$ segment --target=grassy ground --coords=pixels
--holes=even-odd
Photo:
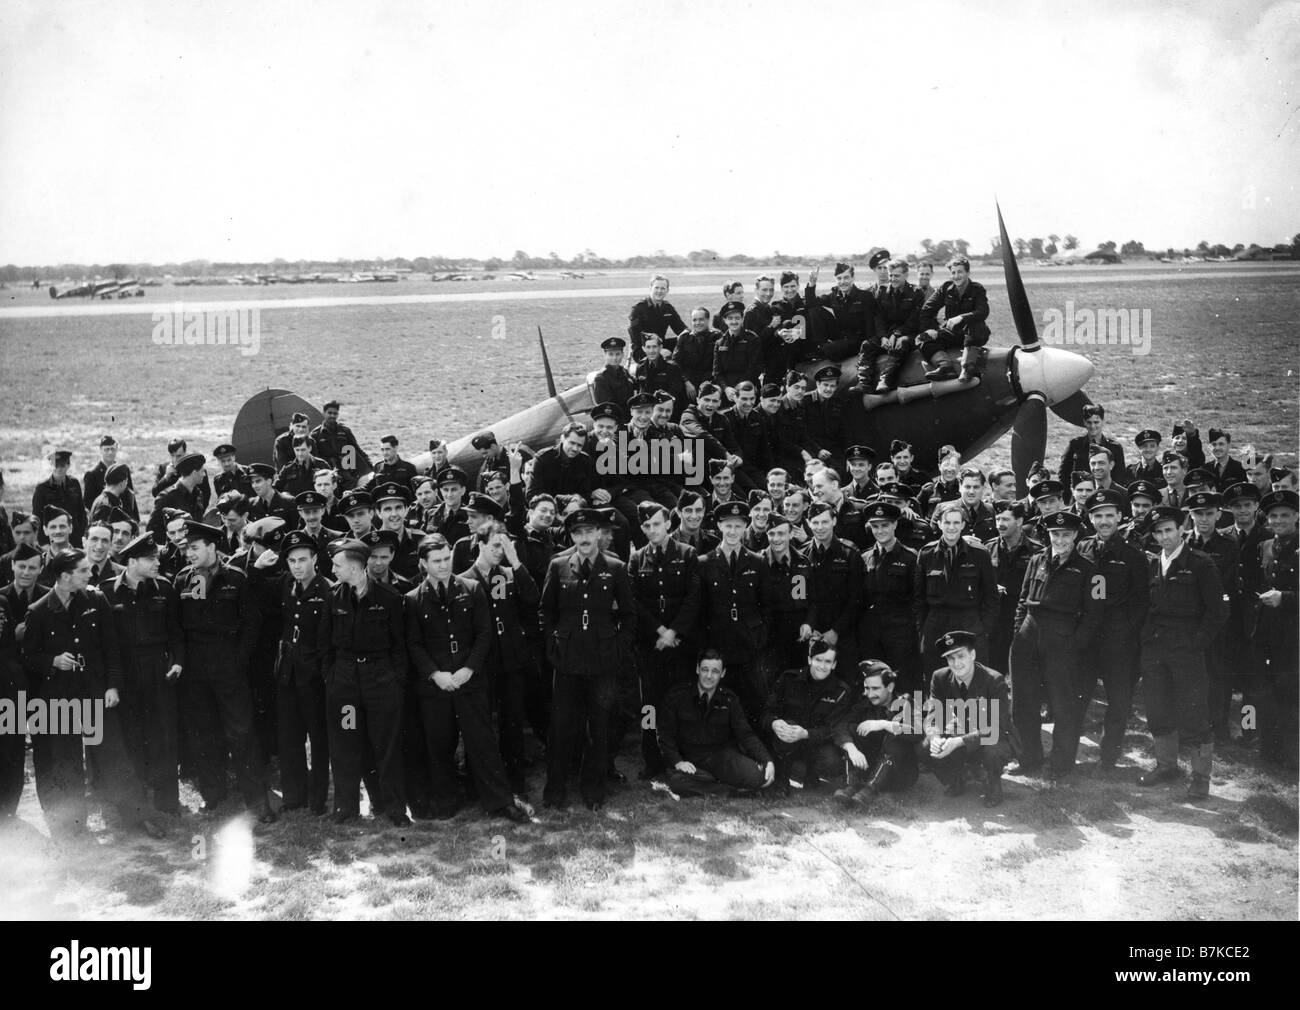
[[[1084,741],[1082,768],[1068,785],[1009,777],[1003,807],[986,811],[975,792],[952,799],[928,776],[907,793],[847,812],[824,794],[795,793],[790,801],[676,800],[641,783],[616,791],[605,811],[544,812],[529,826],[515,826],[467,808],[454,819],[398,829],[373,821],[341,827],[296,812],[263,829],[232,808],[225,818],[186,817],[161,843],[106,828],[96,817],[91,841],[58,845],[49,840],[32,790],[23,798],[19,823],[0,835],[6,857],[0,868],[0,916],[41,918],[490,919],[1292,919],[1297,911],[1297,801],[1294,777],[1256,769],[1252,754],[1234,746],[1217,758],[1211,799],[1188,804],[1181,784],[1147,790],[1134,784],[1146,737],[1135,722],[1126,757],[1116,772],[1099,770],[1092,741]]]
[[[240,817],[226,824],[190,818],[164,843],[97,829],[94,842],[68,849],[50,843],[30,784],[16,826],[0,837],[0,915],[69,918],[425,918],[691,918],[1295,918],[1297,901],[1296,776],[1261,772],[1234,749],[1217,761],[1212,799],[1185,804],[1179,787],[1139,790],[1133,783],[1148,738],[1138,722],[1123,771],[1107,777],[1086,768],[1072,786],[1013,780],[1006,805],[989,814],[974,795],[948,800],[929,779],[905,796],[848,816],[828,800],[802,797],[782,807],[736,801],[674,801],[637,786],[618,793],[602,816],[579,810],[520,829],[467,812],[449,823],[419,824],[408,830],[334,827],[294,816],[255,834]],[[544,393],[535,327],[543,326],[558,382],[573,382],[596,364],[598,339],[623,330],[628,297],[265,310],[261,354],[245,357],[229,347],[156,347],[149,315],[0,320],[0,455],[7,482],[5,504],[26,506],[50,445],[75,447],[74,474],[94,464],[99,435],[115,432],[143,490],[172,435],[204,451],[227,438],[238,405],[259,388],[283,385],[319,402],[337,394],[344,402],[344,418],[368,445],[390,430],[407,446],[472,430],[524,406]],[[1189,417],[1295,461],[1298,348],[1290,321],[1300,317],[1300,273],[1288,266],[1259,277],[1233,268],[1194,282],[1157,268],[1112,284],[1084,282],[1096,273],[1048,271],[1032,279],[1028,294],[1039,317],[1051,307],[1152,309],[1152,354],[1137,357],[1121,346],[1090,350],[1097,372],[1087,392],[1110,409],[1110,431],[1128,447],[1135,432]],[[1010,343],[1012,328],[1003,293],[992,286],[994,343]],[[1076,429],[1052,421],[1048,457],[1054,462]],[[588,288],[634,286],[627,276],[588,279]],[[989,466],[1009,461],[1006,440],[981,457]],[[490,336],[496,315],[506,317],[502,340]],[[674,297],[679,309],[715,296]],[[194,298],[235,297],[208,290]]]
[[[574,384],[599,363],[598,341],[625,330],[628,296],[524,300],[527,289],[496,282],[513,300],[459,303],[266,309],[261,314],[261,352],[245,358],[232,346],[156,346],[149,314],[25,319],[0,317],[0,370],[10,394],[0,401],[0,461],[6,472],[5,504],[29,503],[31,487],[47,473],[44,453],[54,445],[75,449],[73,471],[77,476],[96,462],[99,436],[112,430],[122,443],[122,459],[133,466],[137,489],[148,489],[168,438],[181,435],[202,452],[227,439],[239,405],[267,385],[291,388],[317,403],[336,396],[344,402],[343,417],[368,447],[389,431],[399,436],[405,453],[419,452],[433,436],[453,438],[493,422],[546,395],[535,331],[543,327],[558,385]],[[1116,275],[1133,279],[1100,284],[1097,272],[1042,271],[1031,277],[1028,296],[1040,321],[1049,309],[1151,309],[1151,354],[1134,356],[1127,347],[1075,347],[1097,366],[1086,392],[1109,408],[1109,429],[1129,450],[1136,432],[1150,426],[1168,432],[1173,422],[1191,415],[1203,430],[1215,425],[1232,430],[1236,447],[1249,442],[1295,463],[1300,357],[1290,321],[1300,317],[1300,271],[1281,263],[1264,276],[1235,277],[1231,265],[1203,280],[1182,281],[1174,270]],[[1014,332],[1003,290],[990,290],[993,344],[1011,344]],[[1053,419],[1049,426],[1048,458],[1054,464],[1077,429]],[[280,289],[204,289],[203,298],[283,294]],[[1009,464],[1009,436],[980,458],[988,466]],[[634,277],[613,276],[571,283],[622,289],[635,283]],[[677,308],[718,301],[711,295],[681,294]],[[449,287],[425,284],[419,292]]]

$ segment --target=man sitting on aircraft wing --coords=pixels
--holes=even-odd
[[[952,278],[929,296],[921,310],[920,323],[921,327],[920,344],[923,356],[928,364],[925,375],[932,380],[957,378],[966,383],[983,374],[988,352],[985,348],[990,334],[987,324],[989,306],[986,288],[970,279],[970,261],[965,255],[955,255],[947,263]],[[959,374],[955,355],[947,353],[961,349]],[[937,319],[941,309],[945,318],[941,325]]]

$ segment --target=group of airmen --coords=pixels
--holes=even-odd
[[[622,336],[606,340],[589,423],[573,419],[552,446],[500,445],[490,433],[476,439],[477,477],[448,462],[446,442],[434,438],[420,470],[385,435],[374,463],[331,400],[314,430],[303,414],[268,448],[275,464],[240,464],[235,445],[214,447],[215,468],[178,438],[154,476],[152,513],[142,517],[129,469],[106,434],[99,463],[78,483],[62,450],[26,512],[4,513],[0,530],[0,664],[2,697],[103,701],[102,739],[90,746],[80,733],[31,732],[38,801],[55,833],[85,832],[88,777],[106,813],[160,837],[183,812],[178,782],[192,780],[208,813],[221,807],[232,785],[261,822],[295,809],[347,823],[360,817],[363,784],[372,814],[395,823],[453,817],[467,800],[514,822],[531,818],[528,730],[545,762],[543,805],[566,808],[572,783],[592,810],[628,775],[617,765],[626,744],[639,741],[639,777],[677,795],[768,795],[825,789],[847,805],[910,786],[928,769],[956,796],[975,782],[990,807],[1003,802],[1003,772],[1067,779],[1090,732],[1104,770],[1121,762],[1135,693],[1141,683],[1155,764],[1136,779],[1147,786],[1181,778],[1179,747],[1190,751],[1189,797],[1208,796],[1214,748],[1259,746],[1261,758],[1295,767],[1299,504],[1294,473],[1251,451],[1234,456],[1230,433],[1175,423],[1168,449],[1157,430],[1139,432],[1131,466],[1095,404],[1055,472],[1035,465],[1022,498],[1011,470],[986,472],[946,446],[930,469],[903,440],[881,448],[845,443],[835,366],[806,377],[794,365],[813,351],[767,356],[790,344],[788,307],[772,301],[773,278],[758,277],[754,304],[724,303],[720,335],[702,308],[684,328],[659,277],[630,314],[631,370]],[[976,374],[986,331],[965,265],[954,264],[952,281],[921,299],[920,318],[944,314],[927,369],[950,379]],[[817,327],[802,313],[795,337],[857,341],[866,318],[891,320],[902,270],[885,254],[885,290],[837,289]],[[702,486],[681,473],[611,473],[594,462],[613,445],[649,447],[694,445],[707,462]],[[25,736],[0,732],[0,815],[13,818],[23,786]],[[888,387],[895,344],[862,340],[857,391]],[[732,352],[756,335],[758,364],[732,368]],[[1099,679],[1107,706],[1099,728],[1087,720]],[[782,276],[784,300],[798,299],[798,277]],[[798,307],[814,304],[815,272]]]

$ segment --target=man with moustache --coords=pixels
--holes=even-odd
[[[836,736],[836,741],[848,758],[848,783],[833,795],[843,805],[866,802],[883,792],[907,790],[916,782],[919,772],[916,749],[922,739],[915,729],[910,708],[904,706],[897,690],[897,674],[885,663],[876,659],[865,659],[858,664],[863,686],[861,697],[849,708]]]
[[[608,729],[618,670],[632,658],[637,608],[625,565],[599,550],[601,518],[597,510],[579,509],[567,515],[565,526],[574,544],[573,552],[553,559],[547,571],[540,607],[544,638],[555,674],[547,778],[544,796],[545,805],[562,809],[567,803],[567,777],[571,759],[585,737],[589,740],[582,767],[582,796],[589,810],[599,810],[604,806],[608,753]]]

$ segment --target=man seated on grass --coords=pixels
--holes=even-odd
[[[810,643],[808,665],[786,671],[779,677],[762,714],[761,725],[771,735],[777,772],[776,790],[783,794],[798,781],[798,788],[818,789],[824,784],[831,789],[838,789],[845,784],[844,757],[833,736],[845,718],[851,695],[843,681],[833,675],[837,656],[835,646],[822,639]]]
[[[926,711],[925,738],[919,746],[922,763],[936,775],[950,797],[964,794],[968,774],[982,774],[985,780],[984,803],[987,807],[998,806],[1003,800],[1001,777],[1009,749],[1002,727],[1010,712],[1008,689],[1005,678],[976,661],[976,635],[966,631],[953,631],[941,636],[937,644],[947,665],[933,672],[930,696],[931,708]]]
[[[895,704],[896,673],[885,663],[875,659],[867,659],[858,664],[863,680],[863,695],[849,711],[836,740],[849,759],[848,784],[834,794],[838,801],[850,806],[855,800],[866,801],[883,791],[900,791],[911,787],[919,777],[916,750],[919,738],[914,729],[910,706]]]
[[[658,740],[665,764],[669,767],[668,784],[673,791],[682,795],[750,794],[773,783],[776,769],[770,755],[751,727],[736,694],[720,685],[725,673],[725,662],[718,650],[706,649],[698,658],[695,681],[670,690],[658,715]]]

